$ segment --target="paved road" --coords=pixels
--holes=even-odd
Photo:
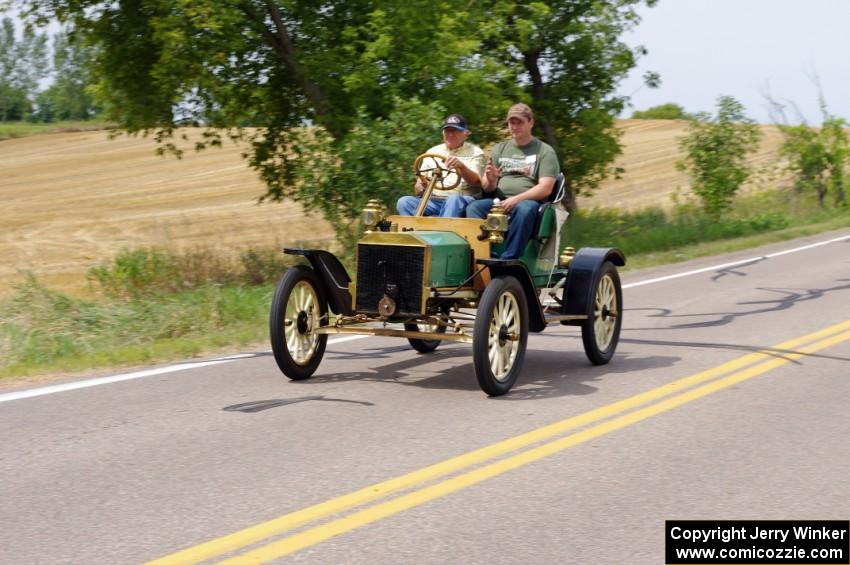
[[[306,382],[287,382],[264,351],[238,360],[28,398],[0,397],[0,560],[4,564],[137,564],[164,557],[165,562],[203,562],[380,563],[535,563],[662,564],[664,519],[850,519],[850,416],[850,233],[838,232],[734,254],[624,276],[626,315],[618,354],[608,367],[587,364],[577,329],[558,326],[530,336],[524,372],[511,394],[490,400],[477,388],[468,345],[444,343],[433,355],[417,355],[404,341],[382,338],[333,341],[317,374]],[[668,276],[757,256],[763,259],[672,278]],[[845,240],[788,253],[781,251],[844,236]]]

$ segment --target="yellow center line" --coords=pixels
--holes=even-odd
[[[171,554],[150,562],[146,565],[192,565],[285,532],[299,526],[375,500],[389,494],[421,484],[539,442],[560,434],[621,413],[751,365],[777,355],[790,359],[794,355],[793,348],[850,328],[850,320],[829,327],[738,358],[713,368],[694,374],[622,400],[446,460],[282,516]]]
[[[269,562],[331,538],[447,495],[539,460],[559,452],[655,416],[762,374],[811,353],[850,339],[849,331],[812,344],[784,357],[766,361],[717,380],[575,433],[421,489],[307,530],[223,561],[218,565],[253,565]]]

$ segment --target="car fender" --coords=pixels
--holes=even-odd
[[[536,332],[542,331],[547,326],[538,295],[538,293],[527,267],[521,260],[480,259],[475,262],[487,266],[492,278],[504,275],[514,276],[520,283],[524,292],[528,306],[529,318],[529,331]]]
[[[580,249],[570,263],[562,301],[562,314],[569,315],[586,315],[588,311],[588,306],[593,299],[594,285],[599,271],[606,260],[619,267],[624,266],[626,259],[622,251],[616,248],[590,248]],[[582,320],[561,322],[566,325],[582,325]]]
[[[322,250],[295,248],[284,248],[284,253],[292,255],[300,255],[306,257],[311,266],[321,279],[330,309],[336,314],[353,315],[352,302],[349,286],[351,280],[345,268],[338,259],[332,253]]]

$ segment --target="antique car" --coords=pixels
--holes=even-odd
[[[284,374],[294,381],[309,378],[321,363],[329,334],[360,334],[406,338],[414,349],[423,354],[434,351],[443,340],[471,343],[474,369],[481,389],[491,397],[506,394],[520,375],[525,355],[528,332],[540,332],[551,324],[580,326],[584,351],[592,364],[608,364],[617,346],[622,320],[622,292],[617,267],[625,264],[624,254],[616,248],[566,248],[560,253],[559,229],[568,214],[558,204],[564,194],[564,177],[560,174],[549,199],[540,206],[533,231],[522,258],[515,260],[497,259],[510,221],[497,200],[486,219],[424,217],[423,210],[434,188],[451,189],[461,181],[458,173],[446,166],[441,155],[423,154],[414,161],[415,174],[428,183],[415,216],[386,215],[380,202],[371,200],[361,215],[366,230],[356,246],[356,266],[353,280],[337,257],[324,250],[286,248],[285,253],[303,256],[309,264],[288,268],[277,285],[270,312],[270,336],[274,358]]]

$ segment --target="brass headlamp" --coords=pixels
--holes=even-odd
[[[503,208],[499,199],[495,199],[493,204],[484,222],[481,226],[482,232],[487,233],[490,243],[498,244],[504,242],[504,235],[508,230],[508,217]]]
[[[361,214],[361,221],[365,228],[367,233],[375,230],[380,222],[384,219],[384,207],[382,202],[378,199],[370,199]]]

